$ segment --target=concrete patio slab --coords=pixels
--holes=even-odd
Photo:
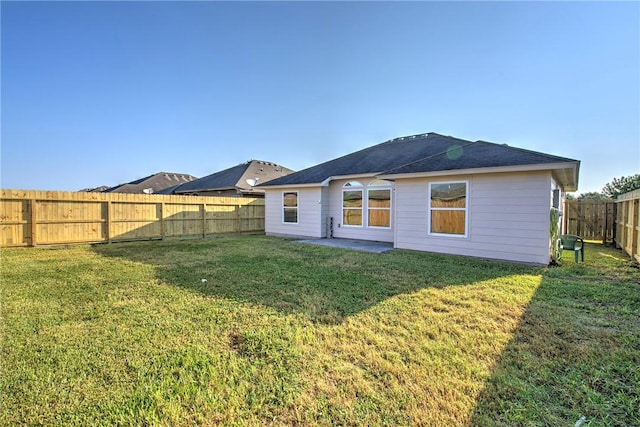
[[[315,245],[331,247],[375,253],[382,253],[390,251],[393,249],[393,243],[388,242],[370,241],[352,239],[334,238],[329,239],[315,239],[297,240],[293,242],[295,243],[311,244]]]

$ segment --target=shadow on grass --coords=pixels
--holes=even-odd
[[[112,245],[95,245],[94,250],[102,256],[122,258],[155,266],[158,278],[164,282],[206,295],[271,307],[281,313],[303,315],[312,321],[327,324],[340,324],[345,317],[354,315],[396,295],[413,292],[426,287],[439,287],[468,284],[510,275],[543,271],[529,266],[467,258],[397,250],[384,254],[373,254],[318,246],[294,244],[287,240],[263,236],[227,235],[207,240],[123,243]]]
[[[640,346],[640,272],[622,252],[593,243],[587,247],[586,264],[573,264],[573,253],[563,257],[563,267],[549,269],[529,304],[518,328],[494,369],[486,387],[479,397],[471,425],[483,426],[541,425],[573,425],[584,415],[584,426],[615,426],[640,425],[640,354],[637,350]]]

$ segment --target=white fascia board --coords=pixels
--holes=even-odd
[[[275,185],[271,186],[265,183],[264,185],[260,186],[260,188],[287,188],[310,187],[324,187],[328,186],[331,181],[339,180],[344,179],[353,179],[372,178],[377,177],[377,172],[362,174],[345,175],[335,176],[331,176],[320,182],[315,183],[297,184]]]
[[[321,183],[308,183],[306,184],[294,184],[272,185],[268,185],[266,184],[256,188],[266,189],[264,190],[279,189],[302,188],[305,188],[318,187],[322,185]]]
[[[566,169],[572,169],[577,172],[579,162],[563,162],[561,163],[554,163],[527,165],[505,166],[464,169],[457,169],[428,172],[422,172],[402,174],[382,174],[376,176],[380,179],[403,179],[410,178],[435,177],[453,175],[482,174],[510,172],[521,172]]]
[[[578,162],[574,165],[576,166],[573,168],[574,179],[575,185],[574,184],[575,190],[574,190],[575,192],[578,188],[579,178],[580,162]]]
[[[335,176],[331,176],[324,180],[321,184],[323,186],[328,186],[331,181],[347,179],[346,180],[360,179],[367,178],[377,178],[378,176],[378,172],[373,172],[371,173],[363,174],[343,175]]]

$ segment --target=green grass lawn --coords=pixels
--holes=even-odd
[[[574,265],[571,253],[565,253],[564,266],[547,268],[399,250],[381,255],[299,244],[264,236],[227,236],[206,240],[131,243],[63,248],[2,249],[0,419],[2,425],[290,425],[572,426],[583,415],[588,426],[640,426],[640,271],[624,254],[611,248],[588,244],[585,264]]]

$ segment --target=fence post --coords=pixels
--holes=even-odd
[[[203,202],[200,207],[201,209],[201,215],[202,223],[201,221],[202,231],[202,238],[206,240],[206,203]]]
[[[632,234],[631,239],[631,255],[634,259],[638,254],[638,228],[639,224],[638,221],[640,206],[640,199],[636,199],[631,201],[632,205],[632,211],[631,230]]]
[[[608,212],[608,203],[605,203],[604,208],[604,224],[605,222],[603,233],[602,243],[604,246],[607,242],[608,226],[608,219],[609,221]]]
[[[577,233],[575,233],[579,236],[582,236],[583,232],[582,231],[582,226],[584,221],[583,206],[582,202],[580,200],[577,205],[577,220],[578,218],[577,227]]]
[[[161,240],[165,240],[166,230],[166,226],[164,218],[165,214],[165,202],[160,202],[160,234]]]
[[[618,223],[617,216],[617,205],[614,201],[613,206],[613,210],[612,219],[613,223],[612,232],[612,241],[615,245],[616,244],[617,232]]]
[[[629,202],[628,200],[623,202],[623,219],[624,223],[623,228],[623,242],[625,250],[628,250],[629,246],[628,240],[629,216],[629,206],[630,200]]]
[[[620,203],[622,208],[621,223],[620,244],[622,248],[626,250],[627,244],[627,218],[628,212],[627,205],[628,201],[624,201]]]
[[[106,202],[106,235],[107,243],[112,243],[112,204],[110,200]]]
[[[29,200],[30,212],[30,217],[31,225],[30,229],[31,233],[31,246],[34,247],[36,246],[36,215],[36,203],[37,203],[35,199],[31,199]]]
[[[241,205],[237,205],[236,208],[236,213],[237,227],[237,231],[239,234],[242,230],[241,218],[241,214],[240,209],[241,209]]]

